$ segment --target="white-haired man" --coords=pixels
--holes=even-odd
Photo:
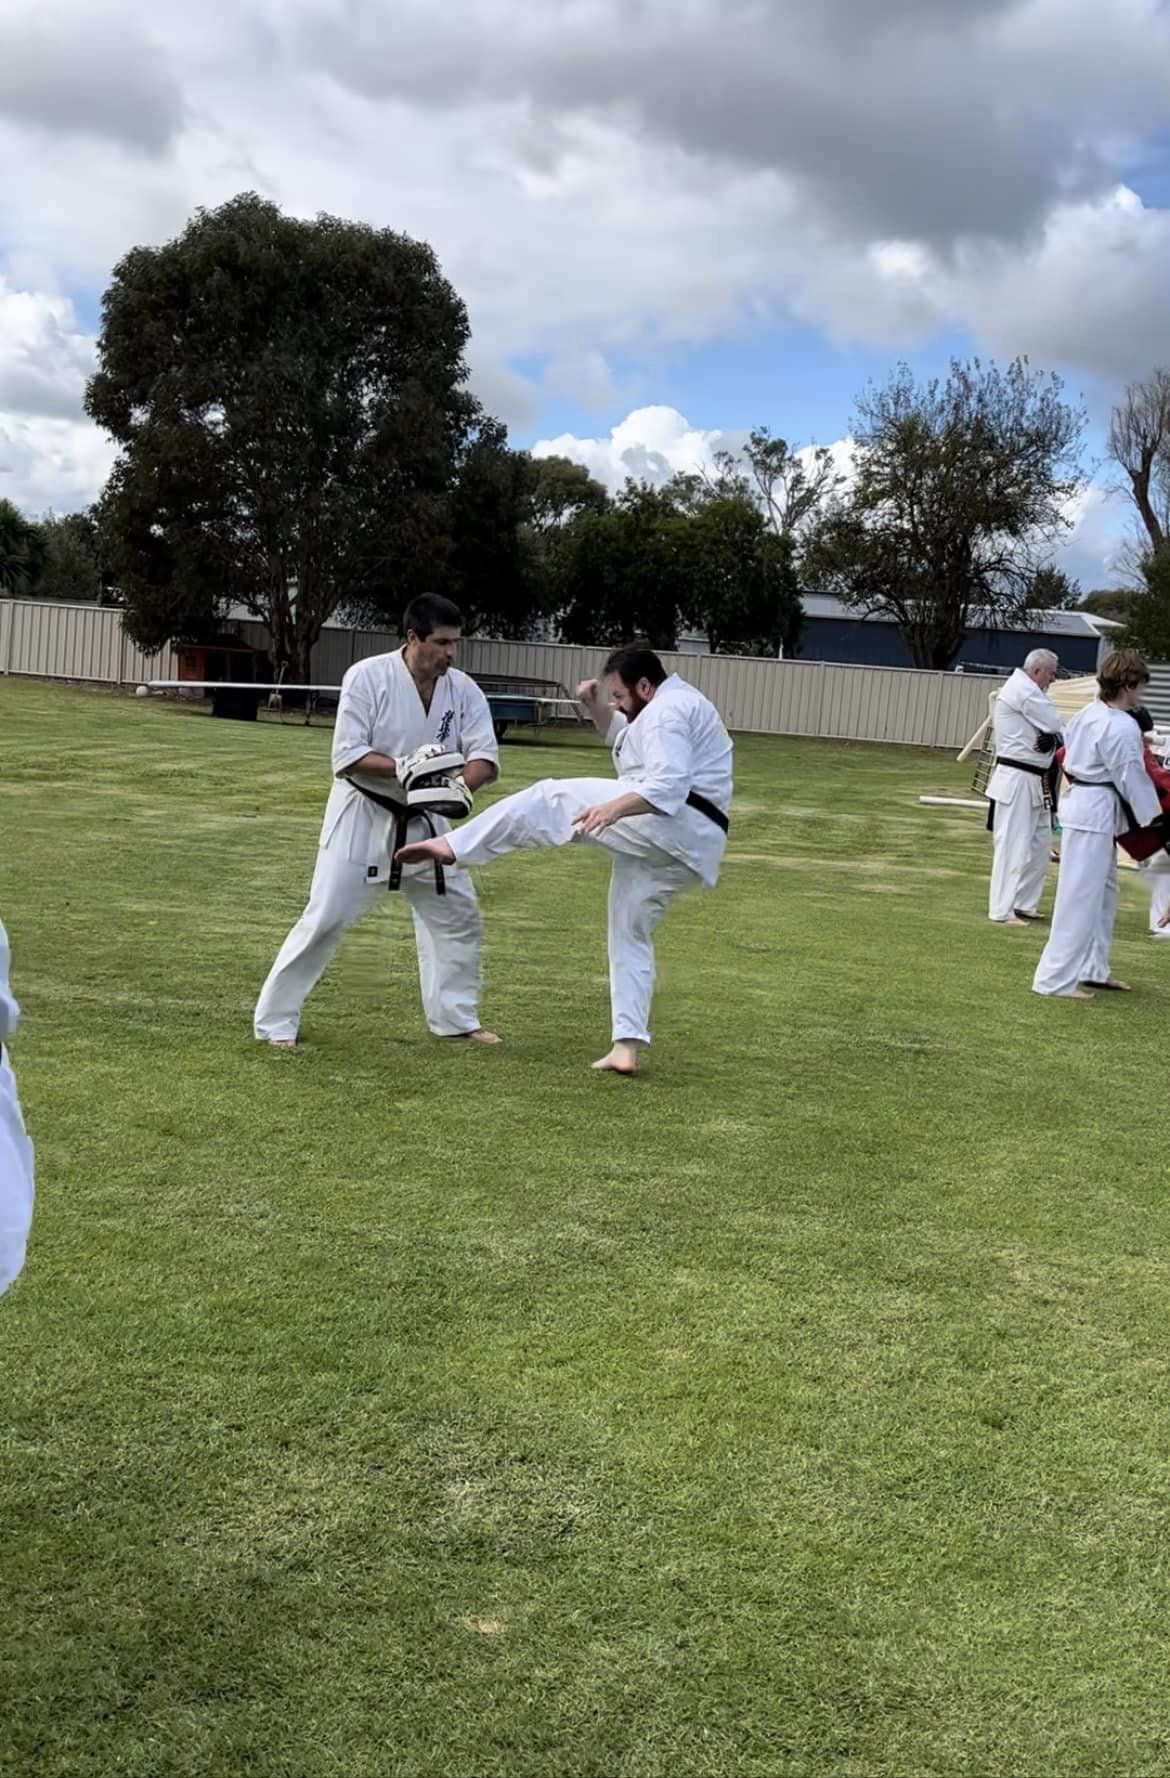
[[[991,803],[994,855],[989,898],[989,918],[996,923],[1023,927],[1036,919],[1051,852],[1052,836],[1051,802],[1046,788],[1054,753],[1062,738],[1062,720],[1047,693],[1060,667],[1057,655],[1046,649],[1037,649],[1014,671],[997,698],[993,715],[995,765],[986,790]]]
[[[34,1154],[24,1124],[15,1080],[4,1044],[0,1042],[0,1295],[5,1291],[23,1269],[34,1198]],[[19,1008],[9,986],[9,945],[5,928],[0,921],[0,1040],[5,1039],[15,1031],[19,1020]]]

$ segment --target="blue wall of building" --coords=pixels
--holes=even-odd
[[[914,663],[895,625],[885,623],[806,616],[797,651],[798,658],[859,665],[909,667]],[[1097,671],[1098,645],[1097,638],[1047,634],[1040,631],[1017,632],[985,629],[969,632],[955,664],[994,666],[1010,673],[1033,648],[1048,647],[1059,656],[1061,667],[1076,676]]]

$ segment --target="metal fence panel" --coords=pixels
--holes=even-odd
[[[662,656],[667,669],[678,672],[713,700],[729,727],[737,731],[878,741],[959,749],[986,714],[988,692],[999,682],[986,676],[755,658],[669,653]],[[147,657],[124,634],[117,609],[53,604],[36,601],[0,601],[0,672],[110,684],[135,684],[149,678],[176,678],[178,661],[172,648]],[[556,681],[572,694],[581,679],[598,675],[608,650],[558,644],[503,641],[471,637],[461,645],[460,662],[468,672]],[[337,685],[352,662],[400,645],[392,631],[326,629],[313,654],[313,678],[319,683]],[[1159,721],[1170,721],[1170,666],[1154,667],[1149,703]],[[256,647],[267,647],[267,632],[258,622],[241,625],[244,638]]]
[[[1146,704],[1159,726],[1170,726],[1170,664],[1151,665],[1151,680],[1147,689]]]

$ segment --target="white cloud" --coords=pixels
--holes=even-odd
[[[50,508],[59,511],[75,510],[87,505],[100,490],[114,460],[114,447],[95,427],[87,423],[61,419],[34,419],[0,415],[0,497],[8,498],[29,515],[39,516]]]
[[[51,506],[65,511],[88,503],[102,486],[114,455],[112,447],[84,416],[84,387],[93,365],[96,341],[79,326],[72,303],[63,297],[16,289],[0,276],[0,495],[36,514]]]
[[[675,473],[710,471],[717,451],[738,448],[744,435],[694,428],[673,406],[648,406],[634,411],[605,438],[579,438],[569,434],[538,442],[533,448],[534,457],[561,455],[586,467],[592,476],[612,491],[619,491],[630,477],[661,486]]]
[[[1131,577],[1130,562],[1133,527],[1132,507],[1107,477],[1091,480],[1071,504],[1068,513],[1072,527],[1057,553],[1057,562],[1086,594],[1094,590],[1128,582]]]
[[[169,0],[147,15],[119,0],[57,0],[33,27],[0,21],[0,163],[21,172],[6,183],[0,270],[34,307],[15,340],[0,330],[0,422],[31,464],[44,437],[45,465],[24,475],[34,489],[62,478],[60,425],[80,426],[77,396],[89,346],[59,302],[61,290],[101,286],[127,249],[174,235],[194,209],[255,188],[302,216],[329,209],[428,238],[471,310],[474,385],[494,411],[526,430],[550,393],[607,416],[651,391],[654,362],[719,337],[762,337],[770,322],[798,319],[839,340],[905,350],[942,329],[968,329],[983,350],[1061,363],[1099,387],[1098,400],[1165,354],[1161,321],[1170,266],[1170,212],[1141,206],[1118,170],[1170,120],[1170,9],[1155,0],[819,0],[638,0],[570,0],[545,10],[513,0],[465,0],[456,10],[403,0],[223,0],[211,32],[204,0]],[[684,424],[653,438],[584,440],[601,464],[714,447]],[[104,460],[76,438],[70,477]],[[610,366],[641,365],[626,395]],[[778,424],[803,429],[800,413],[780,413]],[[545,365],[523,377],[507,361]]]
[[[659,487],[677,473],[712,473],[717,452],[741,453],[748,439],[743,430],[704,429],[695,427],[673,406],[655,405],[634,410],[605,437],[582,438],[569,433],[539,441],[531,448],[535,457],[560,455],[580,464],[613,493],[620,491],[629,477]],[[828,448],[843,487],[847,486],[854,470],[854,440],[847,438],[833,442]],[[797,450],[798,457],[810,462],[815,446],[806,444]]]
[[[941,308],[975,330],[1000,355],[1028,352],[1036,358],[1075,365],[1113,385],[1141,376],[1166,356],[1165,293],[1170,284],[1170,211],[1147,208],[1132,190],[1121,183],[1092,201],[1056,206],[1024,250],[1012,253],[1003,247],[961,248],[951,270],[937,270],[929,279]]]
[[[85,381],[92,368],[96,342],[78,326],[72,302],[49,294],[12,288],[0,275],[0,408],[14,415],[81,419]]]
[[[711,472],[717,451],[740,451],[745,441],[744,433],[696,428],[673,406],[652,406],[633,411],[605,437],[579,437],[569,434],[539,441],[532,449],[535,456],[561,455],[587,468],[592,476],[616,494],[630,477],[659,487],[678,471]],[[1071,527],[1055,551],[1057,563],[1086,591],[1123,582],[1127,577],[1129,540],[1132,528],[1128,503],[1107,477],[1091,479],[1065,510]],[[845,437],[828,446],[843,489],[847,489],[855,470],[855,442]],[[814,447],[804,445],[797,453],[807,461]]]
[[[129,12],[86,8],[57,9],[57,17],[0,16],[0,113],[51,137],[97,138],[154,155],[165,151],[180,124],[183,111],[181,92],[166,55]]]
[[[619,398],[617,388],[608,361],[598,349],[569,354],[554,360],[545,371],[544,384],[549,392],[572,402],[586,411],[601,412],[612,410]]]

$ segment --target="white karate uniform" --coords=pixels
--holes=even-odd
[[[714,706],[698,690],[671,674],[632,723],[615,710],[607,735],[620,779],[545,780],[500,801],[453,832],[448,839],[459,865],[477,867],[515,850],[557,846],[588,837],[613,855],[608,911],[608,932],[613,1039],[650,1043],[649,1020],[655,975],[652,934],[670,902],[685,889],[715,884],[726,843],[725,832],[705,814],[687,805],[686,796],[694,790],[727,815],[732,797],[732,742]],[[573,818],[588,808],[628,792],[640,794],[661,813],[622,818],[596,836],[580,835]]]
[[[1058,885],[1049,939],[1035,971],[1033,990],[1042,995],[1067,996],[1082,982],[1108,981],[1117,896],[1116,837],[1130,826],[1120,798],[1126,799],[1139,826],[1149,825],[1161,812],[1157,792],[1144,767],[1142,735],[1132,715],[1096,699],[1073,718],[1067,732],[1064,772],[1076,781],[1061,796],[1062,843]]]
[[[34,1204],[34,1151],[26,1132],[14,1076],[4,1044],[0,1041],[0,1295],[7,1289],[23,1269]],[[9,945],[4,926],[0,921],[0,1040],[12,1035],[19,1022],[19,1008],[9,986]]]
[[[1139,869],[1147,880],[1151,892],[1149,928],[1152,935],[1159,939],[1170,940],[1170,925],[1164,927],[1160,925],[1161,917],[1170,911],[1170,855],[1161,852],[1140,863]]]
[[[296,1039],[303,1003],[334,954],[346,929],[369,909],[378,893],[386,894],[394,819],[347,780],[336,776],[327,801],[308,905],[280,950],[253,1012],[255,1036],[269,1041]],[[332,763],[334,775],[344,772],[370,751],[401,758],[426,743],[440,743],[472,759],[498,764],[498,746],[487,699],[474,680],[454,667],[436,679],[430,709],[426,709],[400,650],[359,660],[343,678],[333,738]],[[438,1036],[453,1036],[479,1028],[482,922],[470,879],[446,873],[446,895],[438,895],[432,866],[407,866],[400,887],[411,909],[418,959],[421,995],[428,1028]],[[410,824],[409,840],[428,837],[432,829],[421,819]],[[442,817],[434,819],[434,832],[448,832],[451,824]]]
[[[996,766],[987,784],[987,795],[994,804],[993,833],[994,855],[989,898],[989,919],[998,922],[1010,920],[1016,910],[1033,915],[1037,910],[1051,856],[1051,816],[1045,801],[1042,777],[1001,764]],[[1053,753],[1043,754],[1036,746],[1038,732],[1062,733],[1062,720],[1047,694],[1021,669],[1015,670],[996,700],[993,718],[996,757],[1017,760],[1023,764],[1047,769]]]

